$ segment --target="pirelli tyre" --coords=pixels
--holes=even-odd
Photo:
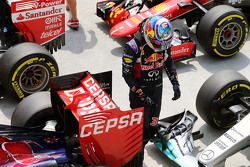
[[[38,92],[31,95],[25,98],[19,103],[15,109],[15,110],[12,115],[11,121],[11,125],[13,126],[24,127],[38,127],[42,129],[43,129],[47,126],[53,126],[53,125],[55,121],[54,115],[50,98],[50,92],[46,91],[41,91],[43,92]],[[53,129],[53,127],[51,128],[49,129]]]
[[[200,89],[197,96],[196,101],[196,105],[197,111],[204,121],[213,127],[220,129],[224,129],[229,128],[235,124],[238,118],[236,114],[229,110],[229,107],[233,106],[240,103],[240,98],[250,96],[250,83],[244,76],[237,72],[230,70],[224,70],[213,75],[206,80]]]
[[[51,77],[58,76],[59,72],[57,62],[47,50],[38,44],[25,42],[27,43],[22,43],[14,46],[7,50],[3,55],[0,61],[0,78],[4,88],[10,92],[16,94],[19,98],[23,98],[33,93],[40,91],[49,90],[49,78]]]
[[[206,13],[201,19],[198,25],[197,30],[197,38],[200,44],[205,51],[210,55],[219,57],[224,58],[233,56],[237,54],[244,45],[247,39],[249,31],[249,28],[247,19],[242,12],[235,8],[227,5],[220,5],[213,8]]]

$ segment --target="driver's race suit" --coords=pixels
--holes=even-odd
[[[130,89],[129,96],[130,106],[132,109],[140,107],[144,107],[144,131],[143,133],[144,145],[153,137],[157,130],[158,119],[160,114],[162,94],[162,86],[163,80],[162,75],[164,68],[172,84],[179,85],[177,78],[177,72],[170,54],[170,49],[160,52],[156,52],[152,49],[146,44],[145,40],[141,39],[134,38],[126,43],[124,52],[122,60],[122,73],[124,78]],[[145,103],[145,97],[149,97],[153,101],[148,105]],[[142,89],[144,94],[142,98],[135,90]]]

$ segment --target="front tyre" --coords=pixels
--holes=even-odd
[[[39,45],[34,43],[22,43],[12,47],[4,53],[0,61],[0,75],[2,83],[4,88],[11,93],[15,94],[21,99],[27,96],[36,92],[48,90],[49,88],[49,81],[50,77],[58,76],[59,74],[58,66],[55,60],[52,56],[46,49]]]
[[[203,120],[208,124],[215,128],[220,129],[226,129],[231,127],[236,124],[238,119],[238,115],[229,110],[230,107],[236,105],[241,104],[240,98],[246,97],[250,97],[250,83],[244,76],[237,72],[230,70],[224,70],[213,75],[206,80],[200,89],[197,96],[196,101],[196,105],[197,111]]]
[[[238,53],[245,43],[248,37],[249,28],[247,20],[243,13],[238,10],[237,9],[227,5],[220,5],[213,8],[206,13],[201,19],[197,28],[197,38],[200,44],[205,51],[210,55],[219,57],[224,58],[233,56]]]

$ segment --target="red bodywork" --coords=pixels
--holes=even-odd
[[[188,43],[179,44],[181,45],[172,46],[171,49],[171,55],[174,60],[184,59],[191,58],[195,56],[195,53],[196,47],[194,42],[186,42]]]
[[[178,5],[178,3],[183,2],[193,3],[191,2],[194,0],[181,0],[183,1],[175,0],[165,0],[165,1],[151,8],[137,14],[133,16],[126,17],[124,20],[125,15],[123,16],[116,17],[115,25],[111,28],[110,33],[112,37],[117,38],[121,37],[130,36],[137,32],[139,29],[139,25],[144,19],[154,15],[161,15],[166,17],[170,20],[173,20],[190,12],[196,9],[197,8],[194,4],[191,6],[185,7],[183,8]],[[215,0],[198,0],[199,4],[206,5],[213,2]],[[121,12],[122,15],[125,12]],[[116,8],[112,10],[112,11],[116,9]],[[120,19],[121,18],[122,18],[124,19]]]
[[[76,119],[79,123],[79,136],[80,144],[85,161],[90,165],[99,165],[104,164],[113,167],[119,167],[125,164],[133,158],[142,148],[143,111],[143,108],[141,108],[124,112],[120,110],[110,97],[103,91],[95,79],[89,74],[82,79],[78,87],[70,90],[64,90],[56,92],[66,105],[65,109],[70,109]]]
[[[14,24],[18,29],[24,36],[26,42],[34,42],[38,44],[43,45],[57,38],[65,33],[65,9],[64,0],[20,0],[11,2],[11,6],[12,20]]]

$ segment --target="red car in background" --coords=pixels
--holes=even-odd
[[[181,19],[185,19],[187,26],[191,26],[195,23],[199,21],[196,32],[199,43],[208,54],[224,58],[236,55],[244,45],[247,39],[249,31],[249,25],[246,17],[242,12],[246,12],[250,7],[250,2],[244,1],[218,0],[159,0],[106,0],[97,3],[97,15],[103,19],[107,23],[111,26],[110,35],[115,38],[124,37],[132,37],[137,31],[138,33],[140,23],[145,19],[153,15],[161,15],[166,17],[171,20]],[[148,8],[144,7],[145,4]],[[242,8],[242,11],[239,8]]]

